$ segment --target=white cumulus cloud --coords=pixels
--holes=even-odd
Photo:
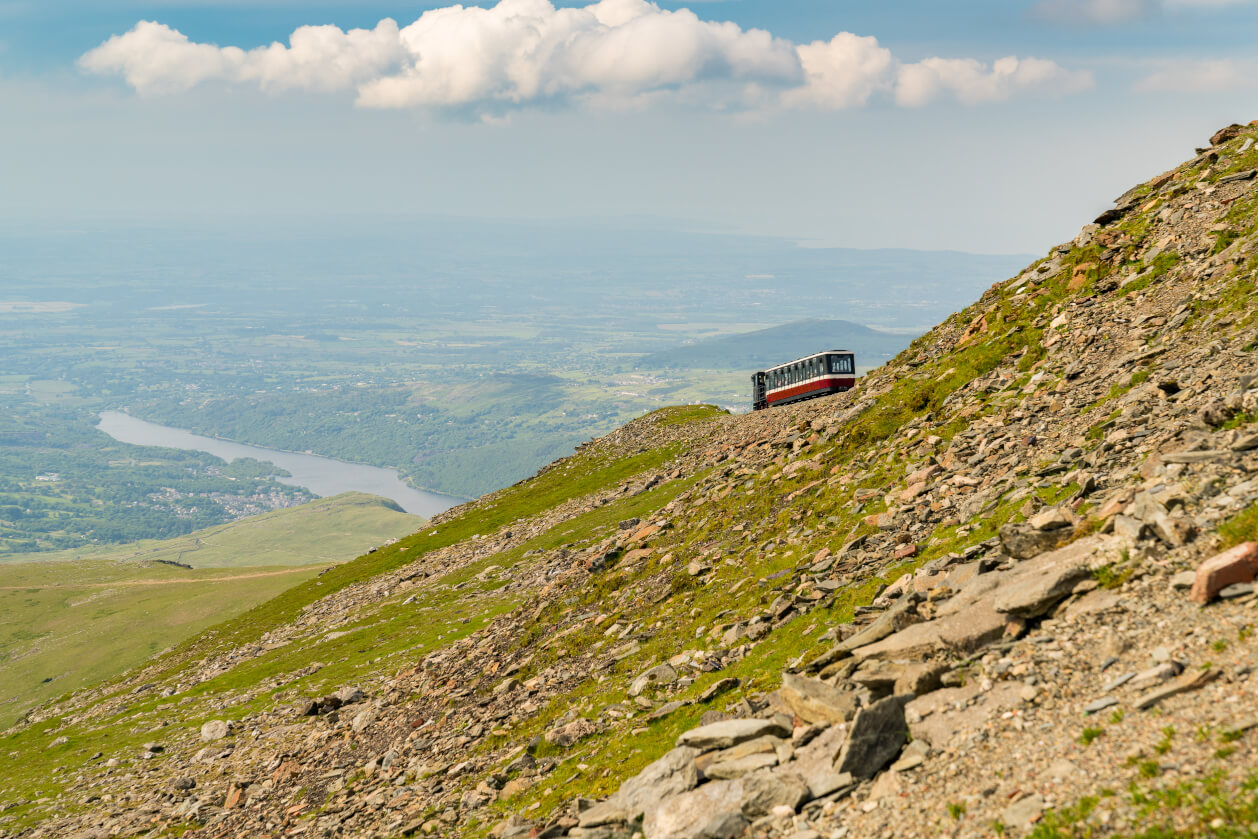
[[[922,106],[946,94],[953,96],[962,103],[971,105],[1006,100],[1025,91],[1061,95],[1091,88],[1094,80],[1090,72],[1067,70],[1054,62],[1041,59],[1009,56],[994,61],[990,66],[973,59],[929,58],[917,63],[904,65],[900,68],[895,94],[897,103],[911,107]]]
[[[294,31],[287,46],[277,43],[247,51],[231,46],[223,47],[192,42],[183,34],[161,23],[142,21],[125,35],[115,36],[79,59],[82,67],[96,73],[120,75],[141,94],[178,93],[208,81],[252,82],[267,90],[304,89],[323,91],[342,90],[400,66],[405,57],[396,22],[386,18],[372,30],[354,29],[347,32],[333,26],[303,26]]]
[[[502,0],[491,7],[453,5],[427,11],[407,27],[385,18],[373,29],[342,30],[334,26],[302,26],[286,42],[250,49],[201,43],[162,23],[144,21],[83,55],[79,66],[96,74],[119,76],[142,95],[179,93],[205,83],[250,84],[265,90],[353,91],[360,106],[379,108],[473,108],[493,111],[540,102],[586,101],[612,107],[648,103],[670,95],[689,105],[704,101],[711,107],[772,107],[835,109],[859,107],[880,96],[915,107],[945,96],[969,104],[997,101],[1026,92],[1068,93],[1091,85],[1091,76],[1038,58],[1006,58],[989,65],[973,59],[933,58],[905,65],[872,37],[843,32],[830,40],[797,45],[760,29],[744,29],[732,22],[704,20],[688,9],[666,10],[647,0],[601,0],[582,7],[556,8],[550,0]]]

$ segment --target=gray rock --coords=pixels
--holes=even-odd
[[[720,695],[739,686],[740,682],[739,678],[727,677],[719,680],[708,687],[699,696],[697,701],[701,704],[708,702]]]
[[[782,688],[770,695],[770,705],[776,709],[780,707],[807,723],[840,723],[852,719],[858,708],[855,694],[818,680],[784,672]]]
[[[643,831],[646,839],[729,839],[742,833],[748,823],[742,814],[743,780],[716,781],[671,797],[655,800],[655,805],[646,814],[643,823]]]
[[[616,801],[609,800],[597,803],[580,814],[578,818],[578,825],[582,828],[592,828],[610,824],[624,823],[628,821],[628,811]]]
[[[764,769],[770,768],[778,764],[777,754],[772,752],[749,755],[731,760],[720,761],[709,766],[704,773],[709,779],[728,780],[742,777]]]
[[[800,775],[787,771],[779,772],[761,772],[743,777],[743,795],[741,803],[742,814],[749,819],[753,819],[770,814],[776,806],[784,806],[796,810],[811,797],[809,787]]]
[[[1068,539],[1071,532],[1068,528],[1041,530],[1028,523],[1009,523],[1001,527],[999,531],[1000,542],[1006,553],[1017,559],[1029,559],[1060,546]]]
[[[1018,800],[1003,811],[1001,820],[1005,825],[1020,831],[1025,831],[1042,815],[1045,804],[1044,798],[1037,794],[1032,794]]]
[[[362,690],[355,686],[345,686],[336,691],[335,695],[340,701],[342,705],[349,705],[360,701],[364,699],[365,695]]]
[[[925,740],[914,740],[905,747],[900,756],[890,767],[893,772],[904,772],[915,768],[923,764],[930,753],[930,746]]]
[[[999,586],[993,602],[994,609],[998,612],[1024,618],[1036,617],[1043,614],[1073,590],[1076,583],[1090,575],[1088,564],[1095,552],[1106,546],[1107,540],[1097,537],[1090,537],[1053,551],[1021,566]]]
[[[546,742],[562,748],[570,745],[595,733],[598,729],[590,720],[579,718],[570,722],[547,731],[544,738]],[[356,731],[358,719],[355,718]]]
[[[1084,714],[1093,714],[1118,704],[1117,698],[1105,696],[1093,701],[1086,705],[1082,708]]]
[[[911,594],[903,597],[867,627],[836,645],[809,665],[810,670],[817,671],[849,655],[856,649],[882,640],[921,620],[916,611],[917,596]]]
[[[699,752],[693,748],[677,747],[646,767],[636,776],[624,782],[617,793],[609,799],[625,809],[632,820],[663,800],[674,797],[693,789],[698,785],[699,775],[694,761]]]
[[[208,721],[201,726],[200,733],[201,740],[207,742],[211,742],[225,738],[230,732],[231,728],[231,724],[225,720],[217,719]]]
[[[907,739],[908,729],[904,714],[904,707],[914,697],[907,695],[887,697],[858,712],[853,720],[846,739],[835,762],[835,769],[840,772],[847,772],[856,777],[866,779],[871,778],[898,756]]]
[[[703,750],[724,749],[765,735],[784,738],[790,737],[792,729],[775,720],[757,719],[731,719],[700,727],[683,733],[678,739],[678,746],[686,746]]]
[[[876,643],[853,650],[854,658],[908,659],[923,658],[940,651],[969,652],[1002,637],[1009,619],[1007,615],[997,612],[988,601],[980,601],[952,615],[925,623],[915,624]]]
[[[671,683],[677,680],[678,675],[675,669],[666,662],[655,666],[642,673],[632,681],[628,690],[628,695],[632,697],[640,696],[647,688],[657,685]]]

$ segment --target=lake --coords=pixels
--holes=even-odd
[[[464,501],[457,498],[415,489],[406,484],[395,470],[341,461],[321,456],[275,450],[198,435],[188,431],[145,421],[120,412],[106,411],[101,414],[98,429],[122,443],[207,452],[229,462],[245,457],[272,462],[292,475],[275,479],[285,484],[305,488],[317,496],[325,497],[351,491],[373,494],[393,500],[408,513],[430,517]]]

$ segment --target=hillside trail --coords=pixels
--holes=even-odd
[[[300,566],[295,568],[279,571],[244,574],[221,577],[181,580],[126,580],[104,583],[60,583],[48,585],[0,586],[0,591],[9,591],[39,589],[66,589],[111,588],[129,586],[152,586],[226,582],[238,580],[262,578],[286,575],[309,570],[309,566]]]

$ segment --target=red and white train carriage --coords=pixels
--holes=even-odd
[[[829,350],[752,374],[753,409],[758,410],[849,390],[855,386],[855,361],[853,352],[842,350]]]

